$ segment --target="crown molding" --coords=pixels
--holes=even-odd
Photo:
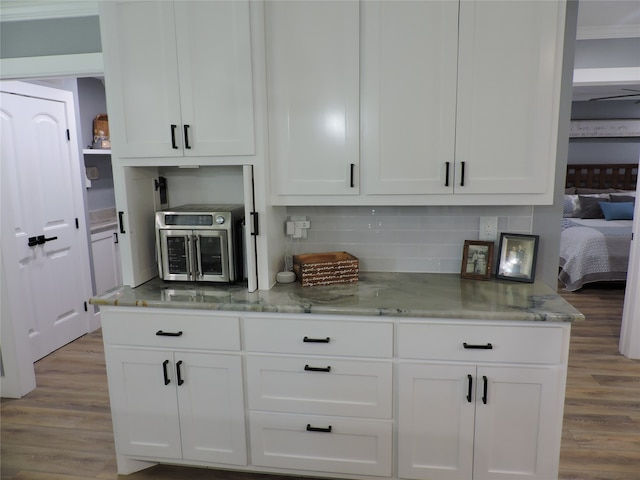
[[[99,15],[98,0],[0,0],[0,21],[20,21],[61,18],[95,16]]]

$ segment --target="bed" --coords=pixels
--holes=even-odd
[[[635,202],[638,168],[638,164],[616,164],[614,165],[568,165],[567,170],[560,249],[559,278],[567,291],[577,291],[587,283],[598,282],[626,281],[633,219],[633,207]]]

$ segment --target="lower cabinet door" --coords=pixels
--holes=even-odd
[[[245,414],[243,396],[241,356],[209,354],[183,353],[175,352],[175,375],[179,376],[177,388],[183,459],[237,465],[246,465]]]
[[[253,465],[289,469],[347,474],[381,476],[392,476],[392,421],[346,418],[310,415],[292,415],[262,412],[250,412],[250,433],[252,449],[252,461]]]
[[[173,353],[169,351],[111,348],[107,351],[107,363],[112,414],[114,425],[115,440],[118,454],[140,457],[159,457],[169,459],[178,459],[182,458],[176,389],[176,376],[173,367]]]
[[[398,368],[399,383],[398,398],[398,477],[407,479],[460,480],[471,480],[473,469],[473,444],[475,401],[475,365],[400,364]]]
[[[558,453],[560,449],[562,418],[562,408],[558,408],[558,397],[562,383],[563,370],[559,367],[482,367],[478,366],[477,379],[476,420],[474,450],[474,480],[546,480],[558,477]]]

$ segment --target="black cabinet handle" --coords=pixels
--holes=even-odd
[[[472,400],[472,399],[473,377],[469,373],[468,378],[468,393],[466,397],[467,400],[470,404]]]
[[[486,376],[483,376],[483,395],[482,400],[483,404],[487,404],[488,383],[488,380]]]
[[[323,339],[321,338],[310,338],[306,336],[303,338],[303,342],[306,343],[329,343],[330,341],[330,337],[327,337]]]
[[[489,350],[493,349],[493,347],[491,343],[484,344],[480,345],[472,344],[468,344],[465,342],[463,342],[463,347],[466,349],[480,349]]]
[[[252,219],[253,227],[253,231],[251,232],[251,236],[258,236],[259,234],[259,213],[257,212],[250,212],[250,214]]]
[[[188,131],[191,125],[185,124],[183,128],[184,130],[185,149],[191,149],[191,147],[189,143]]]
[[[450,162],[445,162],[446,169],[445,176],[445,182],[444,186],[447,187],[449,186],[450,168]]]
[[[163,363],[163,369],[164,381],[164,385],[168,385],[170,382],[170,380],[168,374],[167,366],[169,362],[169,360],[165,360]]]
[[[118,233],[116,232],[114,232],[114,243],[117,244],[119,243]]]
[[[184,382],[181,375],[181,368],[180,368],[183,362],[183,361],[179,360],[176,364],[177,382],[179,386],[183,384]]]
[[[125,234],[126,233],[124,229],[123,218],[124,213],[123,211],[119,211],[118,213],[118,217],[119,229],[121,234]]]
[[[177,125],[173,124],[172,123],[170,127],[171,129],[171,134],[172,148],[174,149],[178,149],[178,147],[176,143],[176,138],[175,131],[177,127]]]
[[[350,165],[350,188],[354,188],[355,187],[354,178],[354,173],[355,165],[356,164],[352,163]]]
[[[316,432],[331,433],[332,429],[332,426],[329,426],[325,428],[317,427],[313,427],[309,424],[307,424],[306,429],[308,431],[312,432]]]
[[[331,370],[331,366],[323,367],[310,367],[309,365],[305,365],[304,369],[305,371],[322,372],[330,372]]]
[[[465,170],[465,163],[463,160],[461,163],[461,177],[460,186],[464,186]]]
[[[158,330],[156,333],[157,336],[164,336],[177,337],[182,336],[183,332],[182,331],[174,332],[165,332],[162,330]]]

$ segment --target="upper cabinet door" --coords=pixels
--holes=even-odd
[[[173,2],[141,1],[100,2],[101,28],[105,70],[105,83],[110,121],[109,128],[114,156],[125,157],[163,157],[181,155],[181,137],[178,130],[181,122],[177,59],[173,7]],[[172,148],[171,125],[175,125],[174,132],[178,149]]]
[[[254,155],[255,151],[249,8],[248,1],[187,1],[181,2],[125,0],[101,3],[101,24],[105,65],[105,74],[113,152],[117,158]]]
[[[355,1],[266,1],[265,9],[266,57],[270,155],[273,191],[277,195],[329,195],[358,193],[359,134],[359,35],[359,2]]]
[[[546,2],[462,1],[460,5],[460,29],[456,143],[456,159],[459,163],[455,188],[456,194],[538,194],[547,192],[551,201],[556,151],[563,38],[566,5],[564,1]],[[462,162],[464,162],[465,178],[461,178]]]
[[[453,193],[453,177],[458,28],[458,2],[402,2],[368,1],[362,3],[363,15],[362,130],[363,134],[362,169],[366,194],[402,194]]]
[[[179,77],[182,114],[182,137],[185,156],[253,155],[255,151],[254,132],[254,118],[249,3],[245,0],[228,1],[196,1],[175,3],[175,18],[177,34]]]

